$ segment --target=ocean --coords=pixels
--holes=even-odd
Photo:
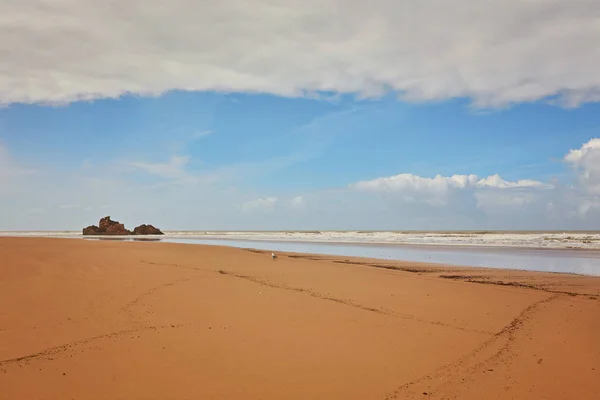
[[[600,231],[165,231],[165,238],[200,239],[227,239],[261,241],[283,241],[325,243],[383,244],[414,245],[475,246],[494,247],[505,247],[551,249],[595,249],[600,250]],[[81,231],[13,231],[11,232],[0,232],[0,236],[4,235],[13,236],[81,237]]]

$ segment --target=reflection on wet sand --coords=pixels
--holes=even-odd
[[[544,250],[519,248],[446,246],[429,245],[425,246],[411,245],[342,244],[306,242],[291,242],[207,239],[167,238],[157,239],[165,242],[195,244],[216,245],[276,251],[373,258],[380,259],[435,263],[464,266],[569,273],[591,275],[600,275],[600,252],[589,250],[544,249]]]
[[[116,236],[114,237],[97,237],[85,238],[83,239],[90,240],[103,240],[122,241],[148,241],[152,242],[161,241],[161,239],[159,238],[141,238],[121,237]]]

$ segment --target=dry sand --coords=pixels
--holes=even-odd
[[[231,248],[193,245],[32,238],[0,238],[0,399],[416,399],[600,399],[600,278],[569,275],[450,267],[422,264],[289,254],[272,261],[270,253]]]

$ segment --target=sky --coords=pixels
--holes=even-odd
[[[253,1],[127,0],[101,2],[86,0],[5,0],[0,5],[0,230],[78,230],[108,215],[131,227],[147,222],[166,230],[382,230],[600,229],[600,45],[600,3],[596,0],[491,0],[480,4],[465,0],[371,0],[257,0]]]

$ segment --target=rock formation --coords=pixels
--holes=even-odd
[[[99,233],[109,235],[128,235],[132,233],[129,230],[125,229],[124,224],[119,223],[118,221],[112,221],[109,216],[102,218],[99,222]]]
[[[151,225],[141,224],[143,225],[138,226],[134,229],[132,234],[135,235],[163,235],[163,232],[162,232],[157,228]]]
[[[104,234],[109,235],[130,235],[132,231],[125,229],[124,224],[118,223],[117,224],[113,224],[108,227],[104,233]]]
[[[98,226],[92,225],[83,229],[83,235],[95,235],[99,234],[99,230]]]
[[[92,225],[83,229],[83,235],[132,235],[130,234],[139,235],[162,235],[163,233],[158,229],[151,225],[144,224],[135,228],[133,233],[125,228],[124,224],[111,220],[109,216],[100,219],[98,226]]]

